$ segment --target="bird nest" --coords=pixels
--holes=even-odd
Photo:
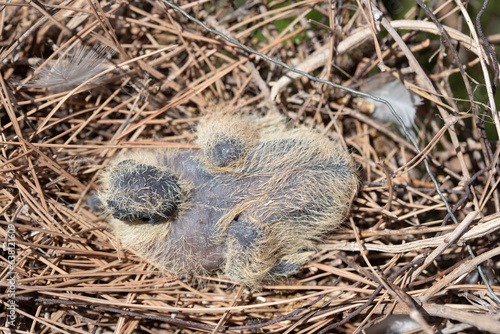
[[[62,1],[2,3],[0,7],[1,65],[0,233],[3,244],[2,252],[0,329],[20,333],[243,333],[398,332],[499,332],[500,207],[498,165],[500,124],[493,97],[498,81],[498,62],[493,47],[500,39],[481,28],[493,17],[482,9],[451,1],[438,1],[430,9],[420,0],[403,2],[331,1],[176,1],[180,9],[161,1]],[[120,242],[107,222],[107,216],[92,205],[92,196],[100,190],[99,177],[112,158],[128,149],[197,149],[194,131],[201,117],[216,110],[257,115],[281,114],[291,128],[309,128],[349,150],[357,166],[360,186],[344,223],[319,243],[316,252],[295,275],[255,288],[246,288],[219,272],[196,275],[171,275]],[[398,117],[387,107],[358,92],[370,93],[391,103]],[[500,9],[497,3],[485,3],[492,11]]]

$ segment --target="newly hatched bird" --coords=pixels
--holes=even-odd
[[[333,230],[345,219],[350,200],[357,188],[357,178],[353,160],[340,144],[330,140],[310,129],[287,129],[281,117],[254,117],[214,113],[201,120],[197,129],[199,149],[170,149],[136,150],[121,155],[109,163],[101,178],[102,189],[99,198],[117,235],[124,245],[134,249],[166,271],[173,274],[200,274],[220,270],[236,282],[252,288],[256,288],[297,272],[314,253],[317,245],[327,233]]]

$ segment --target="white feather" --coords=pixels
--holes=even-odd
[[[74,48],[69,55],[51,62],[39,70],[36,79],[25,85],[26,87],[41,88],[47,88],[51,91],[56,92],[60,92],[72,89],[87,81],[107,68],[106,61],[115,52],[107,47],[95,47],[92,49],[83,46],[78,48]],[[99,78],[90,82],[94,84],[102,80]]]
[[[405,87],[401,81],[397,80],[388,81],[383,78],[370,83],[370,87],[365,91],[368,93],[386,100],[390,103],[403,122],[404,127],[409,128],[413,128],[416,111],[416,106],[421,105],[423,100],[418,96],[413,94]],[[401,127],[400,123],[396,117],[385,104],[377,102],[369,101],[374,103],[375,107],[372,117],[384,123],[394,123]]]

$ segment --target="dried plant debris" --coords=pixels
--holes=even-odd
[[[33,69],[38,72],[35,79],[23,86],[33,88],[46,88],[52,93],[57,93],[72,89],[88,81],[87,85],[100,83],[102,77],[91,79],[102,72],[107,69],[107,63],[109,58],[114,54],[114,50],[108,47],[102,46],[96,46],[91,49],[85,46],[80,46],[67,50],[60,50],[60,54],[66,54],[57,60],[53,60],[43,67],[34,67]]]
[[[216,114],[205,118],[197,128],[198,140],[201,150],[183,149],[138,150],[121,155],[110,164],[101,179],[104,189],[99,195],[117,235],[126,246],[131,247],[169,272],[199,274],[220,269],[234,281],[253,288],[297,272],[315,251],[317,242],[328,232],[336,228],[345,218],[350,201],[358,185],[353,160],[340,144],[332,141],[311,130],[303,128],[288,130],[280,117],[256,118]]]
[[[16,302],[15,323],[9,330],[21,333],[357,333],[401,327],[397,315],[411,315],[423,331],[449,333],[498,333],[500,286],[500,231],[499,143],[500,123],[495,102],[496,51],[500,43],[494,22],[500,12],[500,1],[430,1],[187,1],[171,1],[204,24],[293,67],[344,86],[365,88],[369,81],[382,77],[377,66],[382,60],[394,85],[414,81],[416,91],[427,101],[415,113],[408,98],[405,126],[379,116],[372,99],[362,103],[366,113],[360,112],[354,96],[302,77],[224,40],[160,1],[46,1],[4,1],[0,8],[0,69],[0,237],[5,246],[0,255],[5,264],[15,240],[15,269],[4,266],[0,278],[2,308],[0,319],[6,319],[9,304]],[[213,136],[206,118],[198,129],[200,149],[193,149],[197,132],[191,130],[214,103],[231,105],[238,114],[260,114],[276,109],[297,128],[309,126],[328,138],[341,140],[359,167],[360,186],[352,202],[348,221],[312,243],[319,250],[291,277],[253,290],[232,284],[239,274],[231,264],[246,258],[228,260],[228,247],[251,249],[276,218],[249,221],[253,206],[274,209],[280,202],[251,203],[238,215],[225,187],[216,183],[243,184],[245,180],[227,181],[249,163],[252,152],[274,133],[289,136],[295,131],[307,137],[302,146],[313,145],[311,130],[286,130],[278,121],[266,126],[263,119],[250,120],[250,131],[237,125],[241,122],[219,122]],[[155,227],[166,233],[164,220],[173,219],[165,241],[174,234],[174,221],[189,212],[214,216],[215,235],[205,235],[214,245],[210,257],[189,272],[202,274],[215,267],[209,275],[171,275],[171,258],[140,258],[153,253],[170,242],[135,246],[125,242]],[[122,172],[113,176],[113,184],[132,190],[110,205],[120,219],[108,220],[135,227],[120,243],[102,211],[91,211],[85,202],[104,185],[96,181],[109,171],[119,164]],[[200,206],[203,183],[221,193],[217,208]],[[152,180],[170,186],[151,188],[148,200],[129,182],[136,179],[145,184]],[[418,128],[418,148],[397,131],[413,124]],[[112,58],[106,52],[91,62],[93,45],[111,45],[116,51]],[[402,97],[384,80],[369,91],[384,87],[385,98]],[[94,69],[103,80],[82,86]],[[54,85],[57,72],[74,74]],[[63,70],[62,64],[84,64],[75,70]],[[450,206],[459,225],[451,223],[446,205]],[[302,233],[310,225],[287,224]],[[252,190],[265,177],[253,177]],[[279,213],[293,217],[293,207]],[[189,167],[198,180],[187,179]],[[202,229],[191,224],[183,227],[194,231]],[[435,176],[442,198],[428,172]],[[287,192],[299,197],[305,190]],[[143,155],[123,152],[134,148]],[[87,45],[80,53],[74,45]],[[295,268],[277,267],[283,273]],[[14,84],[27,81],[29,88]],[[390,101],[402,116],[401,107]],[[420,311],[425,321],[414,316]]]

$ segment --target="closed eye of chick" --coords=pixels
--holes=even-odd
[[[100,180],[103,189],[98,196],[111,224],[122,243],[157,264],[159,268],[173,274],[205,274],[215,271],[223,272],[235,282],[251,288],[256,288],[296,273],[311,257],[324,236],[333,230],[345,219],[350,200],[357,188],[357,178],[353,159],[340,145],[309,129],[287,129],[282,119],[278,117],[255,118],[216,113],[201,120],[197,129],[199,149],[171,149],[137,150],[120,155],[109,164]]]

